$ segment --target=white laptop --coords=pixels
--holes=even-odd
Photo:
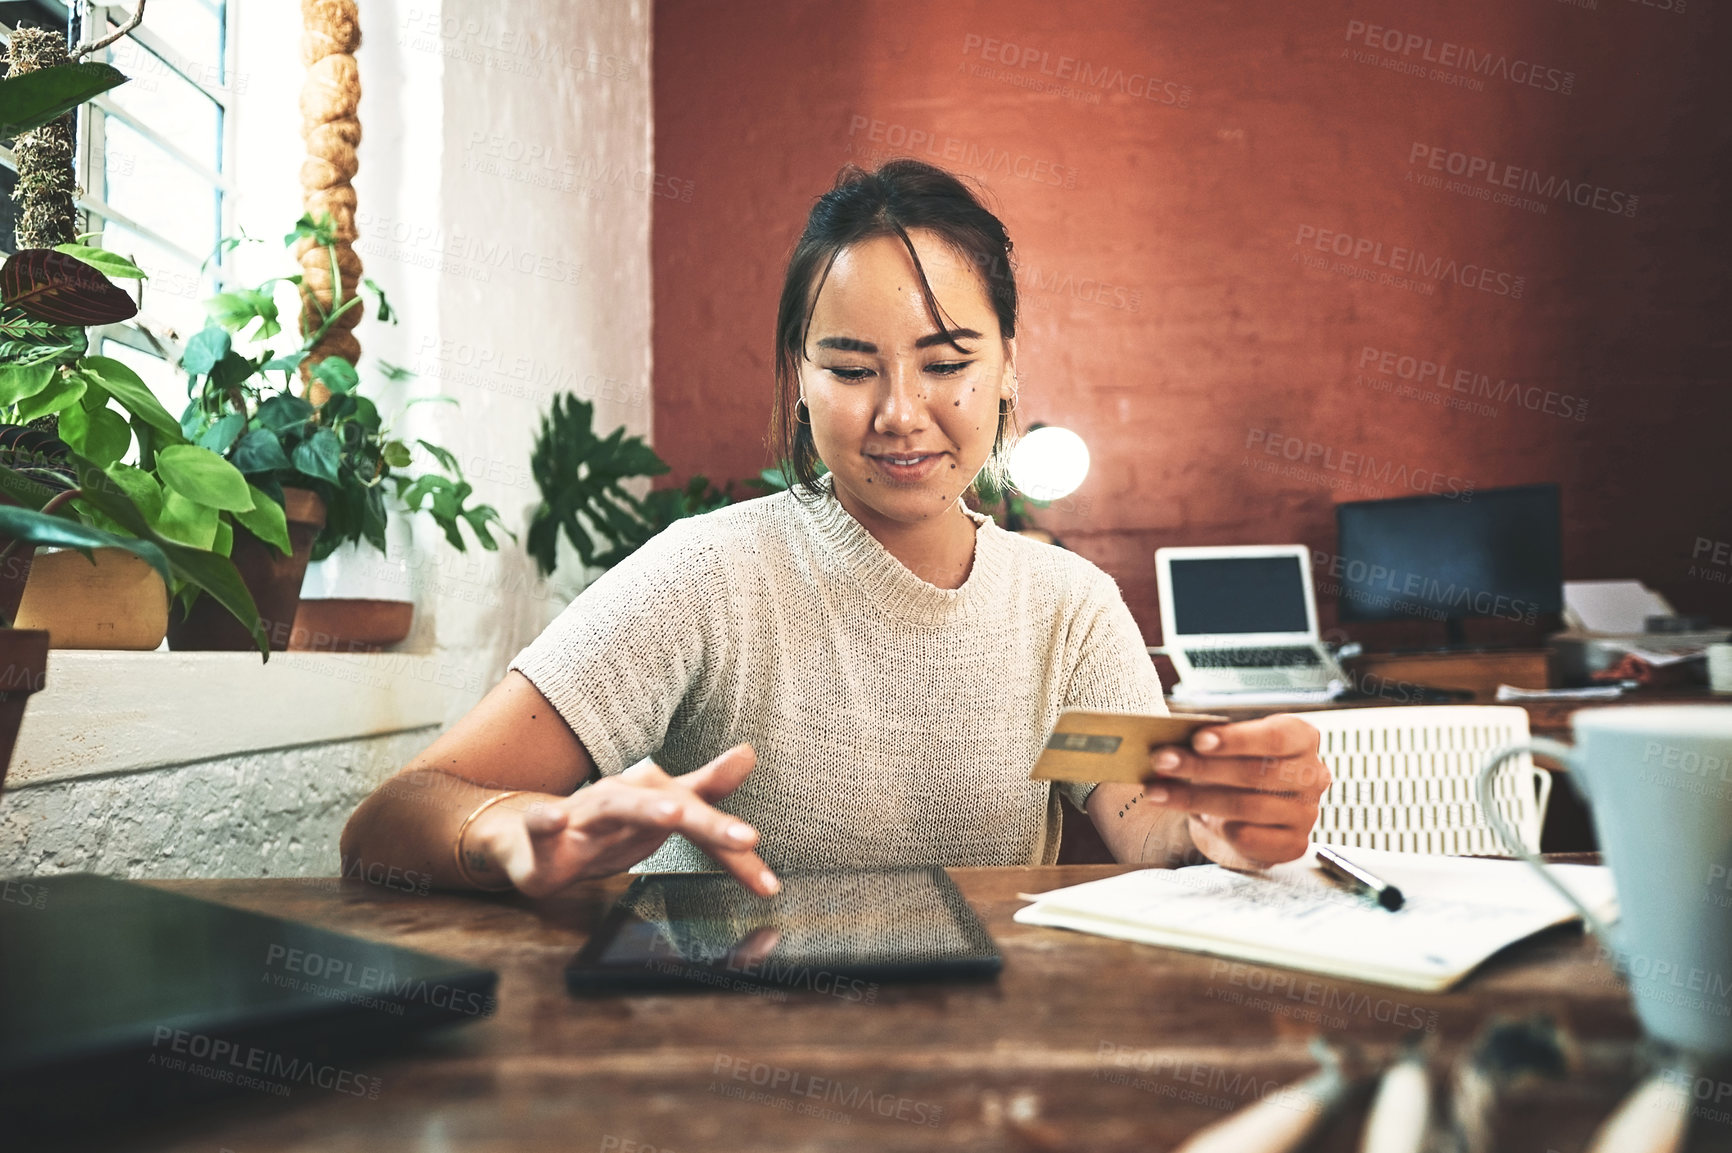
[[[1345,681],[1340,668],[1320,640],[1307,547],[1301,545],[1160,548],[1155,554],[1165,652],[1179,671],[1182,690],[1189,693],[1255,693],[1284,690],[1325,691]]]

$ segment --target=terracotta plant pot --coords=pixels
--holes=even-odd
[[[48,630],[52,649],[92,649],[153,650],[161,644],[168,626],[168,593],[160,575],[143,560],[123,549],[93,549],[94,563],[75,550],[45,552],[36,556],[15,622],[18,628]]]
[[[0,452],[9,468],[25,470],[30,481],[37,484],[48,483],[50,488],[60,491],[72,487],[75,476],[65,458],[70,449],[51,432],[17,425],[0,424]],[[22,599],[36,546],[32,543],[18,543],[0,563],[0,617],[7,623],[14,622]],[[0,492],[0,505],[19,507],[19,502],[7,492]],[[14,544],[14,539],[0,534],[0,551]]]
[[[36,545],[27,542],[18,544],[0,563],[0,620],[15,621],[24,593],[32,566]],[[0,535],[0,550],[13,543],[13,538]]]
[[[301,599],[289,643],[289,651],[352,652],[374,652],[403,640],[408,636],[413,620],[413,603],[404,601],[345,598]]]
[[[0,563],[0,617],[6,622],[14,622],[21,602],[32,564],[36,546],[29,542],[19,542]],[[14,539],[0,534],[0,551],[14,544]],[[18,506],[17,502],[0,493],[0,504]]]
[[[44,688],[50,634],[42,630],[0,629],[0,788],[3,784],[29,695]]]
[[[325,521],[324,501],[309,489],[285,488],[285,507],[293,553],[287,557],[237,524],[231,558],[255,601],[272,651],[287,650],[312,545]],[[167,635],[170,648],[177,651],[248,651],[257,647],[243,625],[209,595],[202,595],[184,618],[177,610],[170,613]]]

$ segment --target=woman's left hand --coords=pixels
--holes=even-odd
[[[1320,732],[1295,715],[1276,715],[1252,721],[1202,728],[1193,735],[1190,746],[1164,745],[1150,752],[1156,777],[1144,786],[1149,802],[1188,814],[1189,833],[1197,849],[1217,863],[1234,868],[1257,868],[1303,856],[1318,815],[1318,804],[1332,777],[1319,757]]]

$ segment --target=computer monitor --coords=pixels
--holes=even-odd
[[[1562,609],[1561,520],[1559,486],[1547,483],[1479,491],[1465,497],[1427,496],[1337,504],[1338,550],[1320,579],[1338,584],[1339,617],[1347,621],[1433,620],[1446,622],[1450,643],[1463,643],[1462,621],[1468,617],[1494,618],[1534,624],[1540,613],[1555,613]]]

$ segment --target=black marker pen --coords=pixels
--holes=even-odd
[[[1380,906],[1391,911],[1399,910],[1404,903],[1404,896],[1398,888],[1383,881],[1359,866],[1355,865],[1327,846],[1318,845],[1315,850],[1319,866],[1326,874],[1358,893],[1370,897]]]

